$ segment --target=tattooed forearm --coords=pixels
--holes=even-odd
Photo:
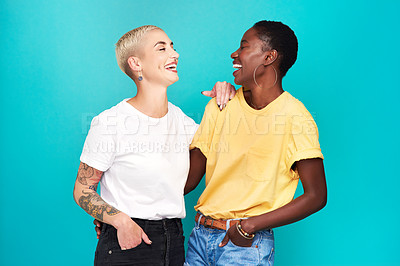
[[[89,189],[96,191],[97,191],[97,185],[93,185],[89,186]]]
[[[111,216],[119,213],[120,211],[111,206],[104,201],[96,192],[98,184],[103,174],[103,172],[96,169],[82,162],[81,161],[79,168],[74,190],[74,197],[77,203],[89,214],[99,220],[103,221],[104,212],[105,213]]]
[[[79,198],[79,205],[89,214],[98,220],[103,221],[103,216],[104,212],[111,216],[118,214],[120,211],[106,203],[96,192],[86,192],[82,191],[83,195]]]
[[[97,182],[100,180],[102,173],[102,172],[95,169],[91,167],[84,163],[81,163],[78,170],[78,174],[77,178],[80,183],[84,185],[88,185],[89,184],[88,181],[90,180],[93,182]]]

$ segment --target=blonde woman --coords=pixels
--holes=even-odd
[[[182,265],[184,261],[184,240],[181,219],[185,217],[185,209],[183,196],[185,183],[189,172],[189,146],[198,125],[167,99],[167,87],[178,80],[177,66],[179,55],[174,49],[172,42],[163,30],[155,26],[142,26],[131,31],[122,36],[116,45],[116,54],[119,67],[136,83],[137,93],[133,98],[124,100],[115,106],[101,113],[93,119],[90,130],[85,142],[74,190],[74,198],[78,205],[96,219],[104,223],[95,254],[95,265]],[[210,95],[218,94],[217,102],[222,106],[235,94],[234,86],[227,83],[217,83]],[[97,192],[97,186],[101,182],[101,197]]]

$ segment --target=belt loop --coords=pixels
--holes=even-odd
[[[181,235],[182,233],[183,235],[183,230],[182,226],[181,219],[177,218],[176,219],[175,218],[176,224]]]
[[[200,215],[198,221],[197,221],[195,226],[197,230],[198,229],[200,228],[200,223],[201,219],[203,216],[203,214],[199,212]]]
[[[228,231],[230,227],[230,221],[232,220],[226,220],[226,231]]]
[[[144,228],[143,229],[146,234],[148,232],[149,222],[150,221],[146,220],[144,222]]]
[[[167,225],[167,223],[166,219],[162,219],[161,222],[162,220],[162,224],[164,232],[165,234],[168,230]]]

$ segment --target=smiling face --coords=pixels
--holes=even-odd
[[[179,80],[177,72],[177,66],[179,55],[174,49],[172,42],[163,30],[155,29],[150,31],[144,36],[140,46],[139,55],[140,63],[144,80],[148,82],[165,86],[168,86]]]
[[[258,65],[259,66],[264,63],[265,59],[267,53],[262,50],[263,42],[258,38],[256,30],[254,28],[250,28],[243,36],[241,41],[240,48],[230,55],[233,60],[233,67],[237,69],[233,72],[234,78],[235,76],[234,82],[239,85],[242,85],[248,88],[255,86],[253,76],[254,71]]]

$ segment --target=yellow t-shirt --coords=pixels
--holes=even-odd
[[[318,129],[311,115],[300,101],[291,96],[288,92],[284,92],[271,103],[261,110],[255,110],[246,103],[242,87],[222,112],[219,110],[213,98],[206,107],[201,124],[192,141],[191,148],[198,147],[207,158],[206,173],[206,187],[194,209],[215,219],[230,219],[257,216],[271,211],[289,203],[293,199],[299,177],[297,172],[292,170],[291,166],[298,160],[313,158],[323,158],[318,139]]]

